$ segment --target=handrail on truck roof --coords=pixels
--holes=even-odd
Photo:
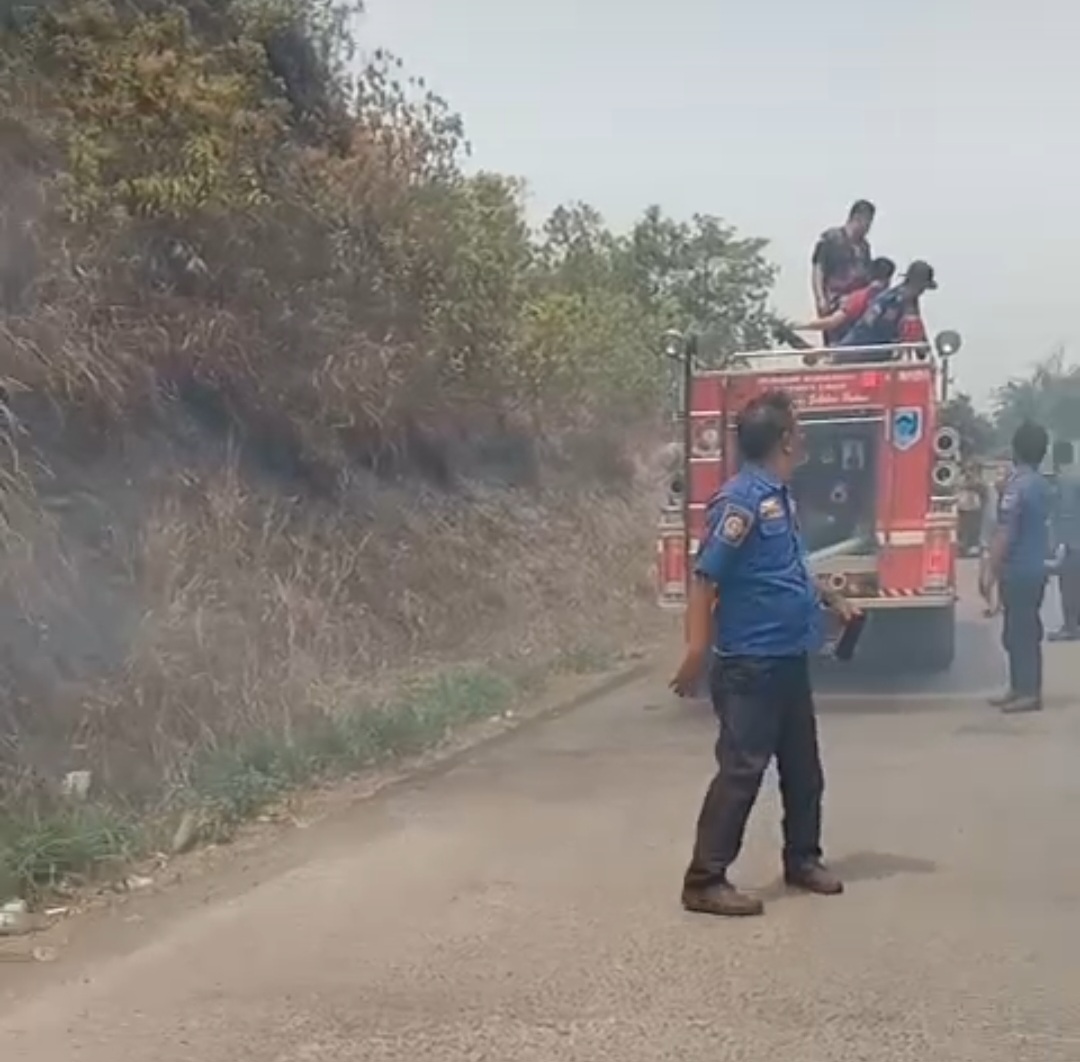
[[[932,344],[925,342],[855,347],[818,347],[795,350],[767,349],[736,353],[730,356],[728,365],[715,368],[696,370],[695,376],[732,375],[761,372],[763,367],[739,364],[751,359],[760,360],[767,358],[779,363],[769,367],[769,371],[847,371],[864,368],[887,369],[893,366],[915,364],[936,366]],[[831,361],[839,353],[846,359],[842,362]]]

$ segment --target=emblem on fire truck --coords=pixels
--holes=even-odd
[[[906,451],[912,448],[921,440],[923,433],[923,410],[918,407],[904,407],[894,410],[892,422],[892,441],[895,448],[900,451]]]

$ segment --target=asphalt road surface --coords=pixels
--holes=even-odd
[[[7,1062],[353,1062],[627,1062],[797,1059],[801,1062],[1078,1062],[1080,1043],[1080,703],[1068,693],[1080,671],[1080,645],[1049,648],[1049,704],[1040,716],[1004,718],[980,699],[1000,676],[993,631],[975,620],[966,625],[958,672],[941,696],[919,684],[845,680],[839,693],[821,696],[821,722],[828,773],[828,857],[849,883],[844,897],[825,899],[788,894],[778,882],[778,812],[774,778],[769,780],[735,877],[763,893],[768,906],[763,919],[724,921],[683,913],[677,898],[698,804],[711,769],[712,721],[703,705],[672,703],[661,671],[597,702],[471,753],[449,771],[392,789],[327,824],[296,833],[268,863],[223,882],[213,895],[157,897],[111,947],[43,967],[0,967],[0,1058]]]

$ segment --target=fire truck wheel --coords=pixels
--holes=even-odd
[[[949,607],[900,609],[877,612],[872,621],[873,654],[875,658],[884,650],[892,666],[900,666],[906,671],[917,674],[936,674],[948,671],[952,665],[955,653],[955,606]]]
[[[910,657],[912,669],[924,673],[941,673],[950,670],[955,656],[956,632],[956,622],[955,605],[944,608],[920,609],[907,612],[904,636],[910,646]]]

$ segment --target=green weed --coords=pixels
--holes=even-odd
[[[87,805],[56,808],[50,811],[34,812],[0,818],[0,899],[15,894],[31,896],[55,886],[62,881],[79,880],[92,872],[100,874],[109,867],[120,868],[141,849],[141,831],[134,821],[110,809]]]
[[[469,722],[494,716],[506,710],[519,694],[519,687],[505,676],[486,670],[462,670],[408,686],[393,700],[381,705],[361,706],[337,716],[324,717],[319,724],[286,741],[277,735],[261,735],[251,741],[207,755],[193,772],[190,795],[204,813],[204,834],[217,839],[225,838],[237,827],[302,784],[423,752],[439,744],[455,728]]]
[[[323,720],[289,739],[277,734],[257,734],[238,744],[209,751],[199,759],[178,802],[199,813],[201,840],[226,841],[239,826],[302,785],[423,752],[436,746],[461,725],[501,715],[526,693],[538,688],[535,670],[527,684],[490,669],[462,669],[407,685],[392,699],[381,705],[361,706]],[[148,849],[151,828],[102,805],[59,806],[50,812],[0,816],[0,899],[13,895],[35,896],[63,882],[86,880],[107,875],[110,868],[121,874],[125,865]],[[572,655],[570,661],[596,660]],[[560,659],[558,669],[565,669],[567,661]]]
[[[582,644],[560,653],[556,659],[555,666],[557,670],[567,673],[580,675],[593,674],[610,669],[616,660],[616,654],[612,649],[596,645]]]

